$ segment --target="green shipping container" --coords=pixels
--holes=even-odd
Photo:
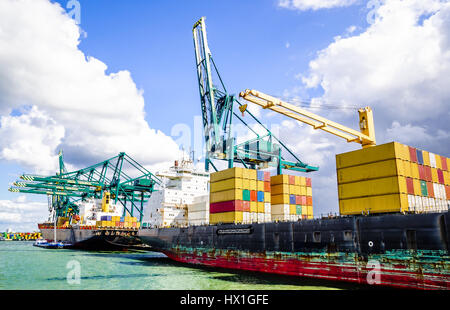
[[[426,181],[420,181],[421,191],[422,196],[427,197],[428,195],[428,193]]]
[[[301,205],[297,205],[296,208],[296,215],[301,215],[302,213],[302,206]]]
[[[243,192],[243,201],[250,201],[250,190],[244,189]]]

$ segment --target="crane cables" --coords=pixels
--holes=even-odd
[[[310,109],[317,109],[338,110],[358,110],[361,108],[355,105],[347,105],[328,104],[318,103],[318,105],[316,105],[312,101],[312,100],[307,101],[307,100],[296,98],[288,98],[285,96],[275,96],[271,94],[268,94],[271,96],[275,98],[282,98],[281,100],[287,103],[289,103],[299,107]]]

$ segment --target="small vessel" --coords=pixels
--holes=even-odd
[[[74,245],[69,243],[63,242],[49,242],[46,240],[37,240],[33,245],[37,247],[39,247],[49,249],[55,249],[72,248],[73,246]]]

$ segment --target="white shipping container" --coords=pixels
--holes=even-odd
[[[264,213],[272,214],[271,213],[271,203],[265,203],[264,206]]]
[[[253,222],[257,222],[258,220],[258,213],[254,212],[251,212],[250,215],[250,221]]]
[[[271,222],[271,216],[272,218],[271,214],[264,214],[264,221],[267,222]]]
[[[435,198],[439,199],[440,197],[440,193],[439,184],[435,183],[431,183],[433,184],[433,189]]]
[[[419,211],[423,211],[423,208],[422,203],[421,196],[414,196],[415,198],[415,202],[416,212],[417,210]]]
[[[257,218],[258,223],[263,223],[264,221],[264,213],[257,213],[258,217]]]
[[[430,152],[429,154],[430,162],[430,166],[434,168],[438,168],[436,166],[436,161],[435,154]]]
[[[276,215],[272,214],[272,221],[289,221],[290,215],[286,214],[280,215]]]
[[[440,184],[442,194],[442,198],[443,200],[447,200],[445,186],[444,184]]]
[[[249,212],[243,212],[243,223],[251,223],[251,213]]]
[[[413,195],[408,195],[408,204],[409,210],[410,212],[414,212],[416,211],[415,208],[415,199]]]

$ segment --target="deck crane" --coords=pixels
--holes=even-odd
[[[206,30],[205,18],[203,17],[193,25],[193,34],[197,75],[201,104],[204,133],[204,140],[206,149],[205,160],[205,170],[209,171],[210,166],[217,170],[212,160],[227,160],[229,169],[236,163],[242,164],[245,168],[260,169],[268,168],[269,166],[277,168],[277,173],[281,174],[283,169],[305,172],[317,171],[318,167],[312,166],[303,162],[276,137],[252,114],[248,112],[253,121],[262,128],[263,135],[255,130],[238,115],[246,110],[246,105],[241,104],[234,95],[229,94],[219,73],[208,45]],[[244,124],[256,137],[241,143],[236,143],[236,138],[232,136],[232,127],[235,119]],[[282,155],[283,149],[294,159],[288,161]],[[218,83],[214,84],[213,77]],[[235,107],[240,109],[235,111]]]
[[[140,220],[142,222],[144,204],[155,190],[156,184],[161,184],[161,180],[125,153],[120,153],[116,156],[86,168],[70,172],[67,172],[64,163],[62,152],[59,153],[59,172],[55,175],[51,176],[24,174],[20,177],[21,180],[15,182],[9,191],[30,194],[37,194],[51,196],[51,206],[56,213],[57,217],[76,215],[79,211],[76,202],[82,200],[89,198],[102,199],[104,192],[109,192],[111,199],[114,199],[116,204],[119,203],[123,205],[124,209],[124,216],[127,211],[132,217],[136,209]]]
[[[276,112],[310,125],[315,129],[320,129],[345,139],[349,142],[353,142],[361,144],[363,148],[371,147],[376,145],[374,124],[372,111],[370,107],[361,108],[358,110],[359,114],[359,123],[360,131],[355,130],[342,125],[322,117],[300,108],[298,106],[288,103],[259,91],[246,89],[245,91],[241,92],[239,96],[244,99],[260,106],[264,109],[269,109]]]

